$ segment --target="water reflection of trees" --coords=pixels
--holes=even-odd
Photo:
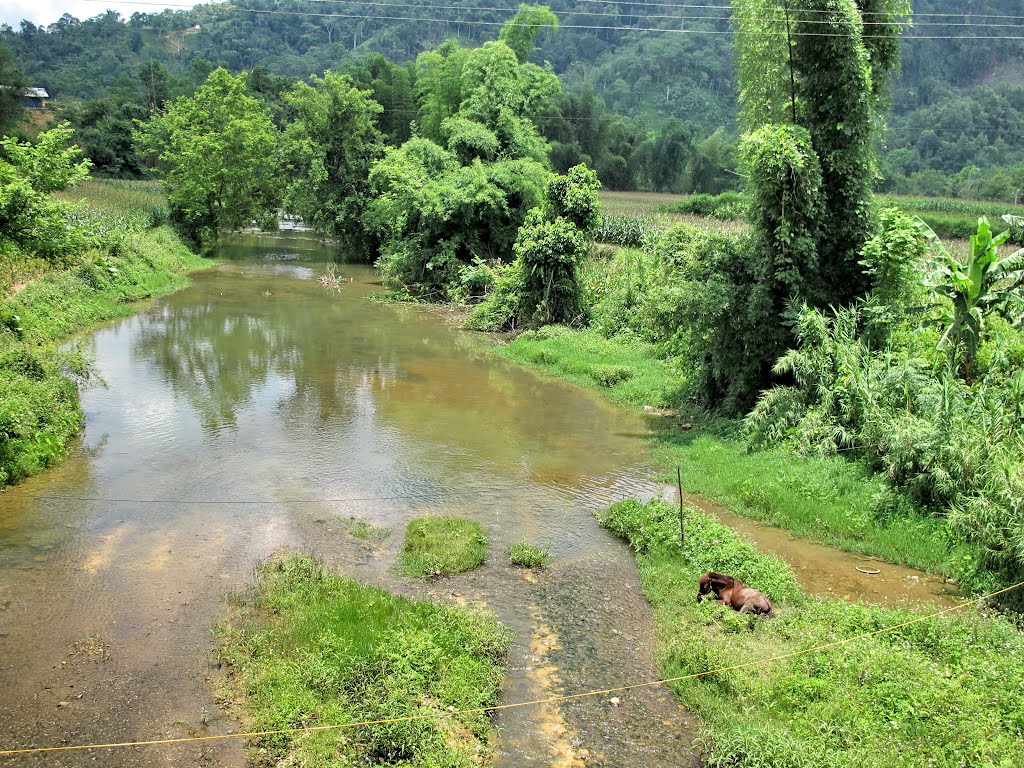
[[[391,442],[379,432],[381,426],[412,439],[402,441],[402,455],[418,446],[429,454],[433,472],[463,472],[474,468],[569,483],[581,474],[602,474],[630,447],[617,433],[637,426],[620,412],[570,387],[552,383],[482,353],[479,336],[464,335],[422,308],[378,304],[360,298],[371,289],[355,284],[339,293],[322,289],[309,275],[251,265],[204,276],[195,290],[170,297],[162,313],[144,323],[133,349],[135,357],[154,362],[175,391],[192,405],[209,431],[235,426],[243,409],[262,397],[281,419],[287,434],[331,436],[333,445],[341,437],[365,451]],[[429,459],[420,455],[412,461],[418,466]]]
[[[161,313],[144,324],[133,346],[134,357],[153,362],[177,395],[184,397],[195,409],[204,428],[213,431],[236,425],[239,413],[263,391],[277,398],[276,406],[289,424],[299,421],[313,430],[337,422],[352,413],[353,387],[373,370],[380,374],[393,366],[376,353],[366,354],[344,336],[347,310],[339,310],[345,299],[327,295],[308,283],[294,286],[290,280],[267,289],[259,280],[250,286],[241,281],[231,286],[235,297],[187,301],[188,293],[173,298]],[[243,287],[246,301],[236,294]]]

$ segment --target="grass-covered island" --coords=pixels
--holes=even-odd
[[[399,562],[401,571],[407,575],[424,577],[450,575],[464,572],[480,566],[486,561],[487,539],[484,529],[478,522],[461,518],[432,516],[412,520],[408,523]]]
[[[228,697],[240,700],[247,730],[262,731],[416,717],[411,721],[267,736],[256,740],[252,753],[258,765],[317,767],[359,765],[397,765],[422,768],[466,768],[489,764],[491,723],[486,712],[460,713],[496,704],[510,634],[497,620],[478,612],[401,598],[330,573],[321,562],[307,556],[279,556],[260,567],[253,593],[237,600],[228,618],[217,627],[220,657],[228,665]]]

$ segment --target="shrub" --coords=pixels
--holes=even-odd
[[[666,206],[664,210],[669,213],[683,213],[716,218],[722,220],[731,221],[741,218],[745,213],[748,206],[748,201],[745,195],[732,191],[727,191],[717,195],[701,194],[694,195],[681,202]]]
[[[970,385],[945,366],[934,369],[911,349],[888,345],[880,351],[870,348],[860,336],[861,314],[857,308],[838,310],[832,315],[804,308],[797,324],[797,347],[779,359],[775,369],[796,383],[767,390],[745,421],[752,446],[786,442],[804,453],[830,454],[840,450],[864,459],[915,505],[948,519],[952,536],[975,547],[981,559],[958,564],[960,578],[974,588],[990,587],[993,578],[1014,582],[1024,571],[1024,510],[1019,502],[1024,484],[1024,447],[1018,438],[1024,380],[1002,334],[990,344],[1004,351],[989,352],[991,364],[982,379]]]

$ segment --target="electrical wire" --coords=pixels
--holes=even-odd
[[[208,7],[216,10],[242,12],[265,15],[392,21],[410,21],[422,23],[441,23],[446,25],[504,27],[508,20],[499,21],[376,14],[321,13],[306,11],[251,8],[226,4]],[[761,37],[820,37],[841,38],[850,36],[851,32],[839,32],[835,33],[738,30],[682,29],[617,25],[559,24],[559,30],[646,32],[669,34],[716,35],[741,35]],[[929,35],[907,34],[902,36],[902,41],[929,40],[1013,40],[1024,40],[1024,35]],[[102,2],[108,5],[122,5],[152,7],[194,9],[192,5],[149,2],[138,0],[85,0],[89,2]],[[546,28],[546,24],[523,24],[524,27]],[[872,39],[881,35],[863,34],[862,39]],[[687,18],[688,21],[700,21],[700,18]],[[1008,25],[1017,28],[1024,29],[1022,25]],[[730,20],[722,16],[723,21]]]

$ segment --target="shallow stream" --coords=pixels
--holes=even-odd
[[[651,618],[629,550],[595,523],[591,510],[628,495],[661,493],[644,461],[649,418],[611,406],[594,394],[514,366],[486,353],[491,339],[463,332],[443,310],[371,301],[381,290],[369,268],[341,266],[344,282],[334,291],[317,281],[332,253],[304,235],[284,233],[274,238],[251,238],[225,250],[226,264],[195,275],[193,286],[84,337],[106,386],[85,391],[86,427],[79,443],[62,465],[0,496],[0,749],[227,734],[240,727],[214,697],[218,675],[209,628],[222,612],[226,592],[247,587],[255,564],[280,547],[316,552],[347,575],[408,595],[486,606],[517,633],[504,695],[506,703],[656,679]],[[662,688],[649,688],[630,693],[508,710],[497,717],[499,765],[509,768],[537,766],[696,766],[691,719]],[[448,580],[427,582],[399,577],[392,568],[407,520],[430,513],[475,517],[488,529],[491,555],[483,569]],[[0,759],[7,766],[244,765],[244,742],[230,739],[184,745],[93,750]],[[507,566],[507,547],[524,539],[551,549],[554,562],[536,575]],[[350,517],[389,528],[393,534],[378,543],[356,539],[345,526]],[[886,575],[900,585],[914,574],[901,569]]]

